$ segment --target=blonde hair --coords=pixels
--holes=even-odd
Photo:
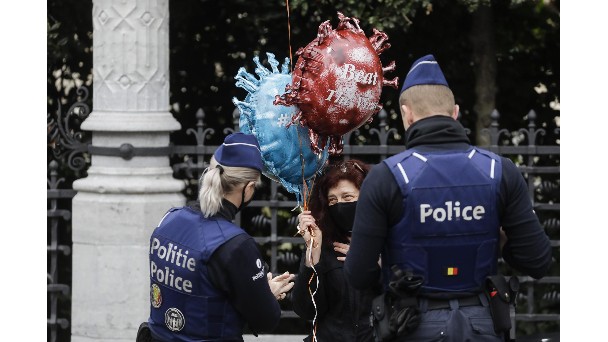
[[[441,85],[417,85],[407,89],[400,95],[399,100],[400,105],[405,105],[409,107],[416,116],[422,118],[427,116],[440,114],[443,115],[451,115],[454,109],[455,103],[453,92],[448,87]]]
[[[224,195],[232,192],[241,184],[247,184],[252,181],[256,183],[256,187],[261,184],[261,176],[259,171],[251,168],[241,167],[233,167],[220,165],[212,155],[209,166],[206,171],[202,174],[200,179],[201,187],[198,196],[202,213],[206,218],[214,215],[221,209]],[[219,164],[224,171],[217,167]]]

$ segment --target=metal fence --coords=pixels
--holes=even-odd
[[[113,155],[128,159],[134,156],[169,155],[175,178],[183,179],[187,185],[184,194],[188,200],[195,200],[200,176],[217,146],[205,144],[209,137],[218,134],[215,129],[205,126],[205,112],[200,108],[196,113],[196,125],[182,130],[197,143],[190,145],[174,145],[164,148],[136,148],[126,144],[117,148],[102,148],[91,146],[90,138],[76,128],[89,113],[87,88],[80,88],[81,99],[63,114],[60,106],[55,114],[47,116],[49,149],[53,152],[48,165],[47,212],[48,261],[47,278],[48,317],[47,321],[49,341],[69,341],[71,266],[71,199],[76,193],[69,188],[59,188],[71,184],[61,173],[70,174],[71,180],[84,176],[89,162],[89,154]],[[512,318],[516,326],[513,332],[519,335],[559,331],[559,194],[560,152],[559,141],[546,144],[539,139],[546,134],[546,129],[535,127],[536,114],[532,111],[527,115],[528,127],[512,132],[498,128],[499,113],[493,111],[491,127],[484,132],[490,135],[491,145],[483,147],[513,160],[524,175],[535,210],[554,248],[554,265],[550,275],[540,280],[520,275],[499,260],[503,274],[520,277],[521,291],[517,299],[518,306]],[[297,273],[304,248],[302,237],[296,236],[297,203],[294,195],[289,193],[279,184],[264,177],[262,189],[256,191],[256,199],[236,217],[236,224],[246,227],[259,245],[274,274],[286,271]],[[383,109],[374,119],[378,125],[363,133],[356,130],[344,136],[344,149],[342,155],[344,159],[357,158],[369,163],[377,163],[387,157],[402,151],[404,147],[396,129],[388,126],[386,113]],[[277,333],[303,334],[308,332],[309,324],[293,312],[289,298],[281,302],[283,314]],[[234,109],[233,127],[221,129],[221,137],[238,129],[238,110]],[[552,133],[559,136],[559,129]]]

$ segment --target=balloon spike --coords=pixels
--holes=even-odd
[[[279,71],[277,67],[279,64],[279,62],[275,59],[275,55],[273,53],[267,52],[266,54],[268,58],[268,61],[272,68],[272,73],[279,73]]]
[[[246,114],[251,114],[255,110],[255,106],[247,102],[245,102],[238,100],[235,96],[232,101],[241,111],[242,112],[246,112]]]
[[[259,56],[255,56],[253,59],[255,63],[257,66],[255,69],[256,74],[261,78],[264,78],[271,74],[270,70],[263,66],[260,61]]]
[[[249,93],[252,94],[256,92],[258,88],[256,84],[245,79],[238,79],[236,83],[235,83],[237,87],[240,87],[244,89]]]
[[[244,67],[240,67],[238,71],[236,77],[235,75],[235,79],[244,79],[255,84],[256,86],[259,85],[260,82],[259,81],[255,76],[248,72],[246,70]]]
[[[251,94],[256,92],[260,83],[256,78],[245,70],[242,66],[238,71],[235,77],[236,81],[236,86],[244,89]]]
[[[395,71],[396,65],[395,61],[394,60],[390,62],[388,66],[382,68],[383,74],[390,71]]]
[[[360,27],[359,22],[361,21],[357,18],[352,18],[344,16],[342,12],[337,12],[339,20],[339,23],[336,29],[337,30],[344,30],[344,29],[352,31],[356,33],[363,33],[363,31]]]
[[[387,42],[388,38],[387,34],[374,28],[373,30],[373,34],[369,39],[369,40],[377,54],[380,55],[382,52],[391,47],[391,44]]]
[[[316,41],[317,45],[321,45],[325,39],[326,38],[332,33],[332,28],[331,24],[329,20],[328,20],[324,22],[319,26]]]
[[[241,118],[242,117],[244,117],[247,122],[248,122],[249,126],[253,127],[251,123],[252,123],[252,119],[254,114],[255,108],[248,103],[246,102],[239,101],[238,99],[234,98],[233,98],[232,102],[236,105],[239,110]]]
[[[383,86],[390,86],[396,89],[398,88],[398,77],[396,77],[391,80],[383,79]]]
[[[286,57],[283,64],[282,63],[281,69],[281,73],[284,74],[289,74],[290,70],[289,71],[290,62],[289,58]]]

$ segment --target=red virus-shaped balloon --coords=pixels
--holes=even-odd
[[[283,95],[276,95],[274,103],[286,106],[296,105],[299,110],[292,119],[292,123],[298,121],[308,128],[312,149],[317,153],[321,152],[329,141],[329,153],[333,155],[340,154],[343,148],[342,136],[373,120],[373,115],[381,110],[382,106],[379,102],[383,85],[397,88],[398,81],[397,77],[389,81],[384,79],[384,72],[395,70],[395,61],[391,62],[388,66],[383,68],[379,56],[385,50],[389,48],[388,37],[384,32],[373,29],[373,35],[368,38],[360,27],[358,18],[349,18],[338,12],[339,23],[336,29],[332,29],[330,22],[325,20],[319,27],[317,37],[305,47],[296,52],[297,59],[292,76],[292,82],[287,86]]]

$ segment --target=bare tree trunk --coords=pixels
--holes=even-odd
[[[473,14],[473,23],[470,38],[473,46],[472,59],[474,66],[476,100],[473,109],[477,116],[476,125],[476,145],[483,146],[489,145],[490,141],[487,135],[482,134],[482,130],[489,127],[491,121],[490,114],[495,108],[496,82],[497,65],[496,54],[493,15],[492,9],[490,5],[480,5]]]

